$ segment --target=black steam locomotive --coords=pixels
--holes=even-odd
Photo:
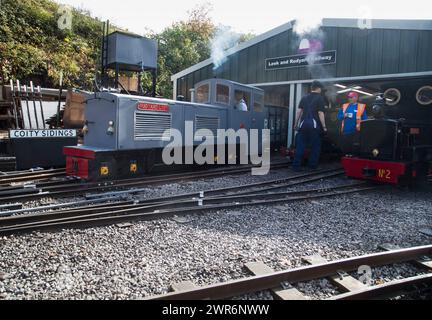
[[[341,160],[347,176],[355,178],[365,179],[394,184],[403,184],[425,182],[431,172],[432,156],[432,79],[394,83],[390,86],[382,87],[384,93],[376,98],[373,108],[373,119],[366,120],[361,123],[360,142],[355,156],[346,156]]]

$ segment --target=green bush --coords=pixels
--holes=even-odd
[[[7,82],[11,78],[16,78],[25,81],[36,76],[41,77],[47,86],[58,86],[60,69],[64,72],[64,85],[90,89],[91,87],[100,50],[99,46],[102,26],[101,22],[73,8],[72,30],[62,30],[58,27],[59,13],[59,5],[54,2],[46,0],[2,0],[0,11],[0,46],[1,82]]]
[[[0,83],[8,83],[10,78],[18,79],[25,81],[38,77],[47,86],[54,87],[58,86],[60,70],[64,72],[64,85],[91,90],[95,72],[99,69],[102,28],[102,22],[92,17],[89,12],[73,9],[72,30],[62,30],[58,27],[59,13],[59,4],[49,0],[0,0]],[[159,50],[157,94],[167,97],[172,97],[172,88],[171,75],[210,57],[210,41],[216,29],[209,16],[210,8],[208,4],[200,6],[189,12],[189,18],[185,21],[176,22],[158,34],[152,32],[146,36],[159,40]],[[148,91],[151,86],[151,80],[148,74],[143,77],[143,85]],[[113,26],[111,31],[117,28]],[[248,36],[242,40],[247,40]]]

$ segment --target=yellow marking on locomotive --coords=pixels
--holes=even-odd
[[[381,179],[385,179],[390,180],[391,178],[391,171],[386,169],[379,169],[378,172],[378,177]]]
[[[138,169],[138,167],[136,163],[131,163],[130,166],[130,172],[133,173],[137,173]]]
[[[108,166],[104,166],[100,167],[100,174],[101,176],[105,176],[109,175],[109,170]]]

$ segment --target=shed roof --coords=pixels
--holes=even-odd
[[[398,20],[394,19],[390,20],[378,19],[373,19],[370,26],[374,29],[385,29],[408,30],[432,30],[432,20]],[[252,46],[293,28],[297,20],[294,20],[277,27],[250,40],[227,50],[226,55],[228,56]],[[324,18],[320,27],[358,28],[359,19]],[[174,81],[193,72],[212,64],[214,59],[210,58],[181,71],[182,72],[172,75],[171,80]]]

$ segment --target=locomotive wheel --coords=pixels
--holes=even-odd
[[[156,158],[156,154],[155,150],[150,150],[146,157],[145,170],[146,173],[150,173],[153,169],[155,165]]]

